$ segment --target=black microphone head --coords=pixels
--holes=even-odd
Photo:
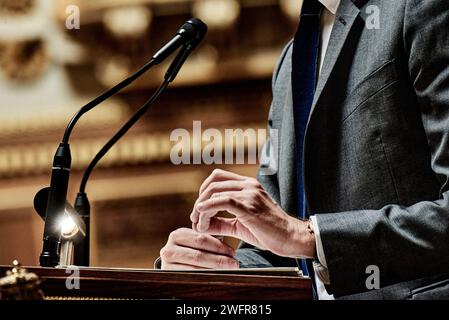
[[[181,36],[194,48],[201,42],[205,35],[207,31],[207,25],[199,19],[195,18],[191,18],[183,24],[178,33]]]
[[[171,40],[162,48],[158,52],[153,55],[153,59],[157,65],[164,60],[180,47],[186,45],[188,46],[190,51],[194,49],[201,42],[205,35],[207,31],[207,26],[200,19],[192,18],[185,22],[178,31],[175,37]]]

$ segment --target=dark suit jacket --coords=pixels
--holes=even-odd
[[[354,298],[387,298],[392,299],[449,298],[449,260],[449,0],[342,0],[336,19],[319,81],[305,140],[303,165],[307,203],[310,214],[316,215],[331,281],[328,291],[338,297],[350,295]],[[289,214],[296,215],[296,167],[291,85],[291,59],[292,47],[290,43],[284,51],[273,77],[273,100],[268,121],[270,130],[278,129],[279,139],[271,139],[267,146],[272,174],[263,167],[259,179],[272,196]],[[243,265],[295,265],[291,260],[281,258],[254,248],[243,248],[238,252]],[[375,264],[380,270],[381,290],[367,292],[366,282],[366,267]],[[368,29],[365,24],[367,7],[376,5],[380,11],[380,29]]]

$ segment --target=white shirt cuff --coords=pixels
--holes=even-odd
[[[313,267],[316,275],[324,284],[329,285],[330,283],[330,278],[329,273],[327,267],[327,263],[324,252],[323,245],[321,239],[319,228],[316,217],[311,215],[311,219],[313,226],[315,238],[317,255],[318,261],[313,261]]]
[[[315,216],[311,216],[314,232],[316,245],[317,255],[319,262],[326,268],[327,268],[327,264],[324,252],[323,245],[321,239],[319,228],[316,217]]]

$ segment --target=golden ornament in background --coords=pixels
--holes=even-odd
[[[2,13],[17,14],[25,14],[32,10],[34,8],[35,4],[35,0],[0,0],[0,12]]]
[[[40,288],[40,281],[37,275],[29,272],[24,268],[20,264],[17,260],[14,260],[13,267],[11,271],[7,271],[6,276],[0,279],[0,300],[42,300],[44,296]]]
[[[35,80],[41,76],[48,62],[48,54],[45,45],[41,39],[35,39],[26,41],[0,44],[0,71],[6,75],[8,79],[19,82],[26,82]]]

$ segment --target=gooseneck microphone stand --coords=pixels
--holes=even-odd
[[[71,159],[69,140],[74,127],[81,117],[101,103],[129,85],[157,63],[156,59],[151,59],[148,63],[132,75],[90,102],[81,108],[72,118],[66,128],[62,141],[59,146],[54,157],[53,165],[46,212],[45,216],[44,239],[43,249],[40,258],[40,265],[46,267],[55,267],[59,262],[59,248],[61,236],[58,227],[59,225],[60,213],[64,211],[66,200],[70,173]],[[75,207],[86,225],[86,238],[89,234],[90,226],[90,220],[89,218],[90,210],[89,206],[85,204],[82,197],[77,197],[75,203]],[[84,241],[74,249],[83,254],[75,254],[75,264],[82,266],[89,266],[89,248],[83,245]]]
[[[85,192],[87,181],[92,171],[96,165],[112,146],[115,144],[154,103],[160,95],[166,88],[169,83],[165,81],[153,95],[125,124],[102,148],[95,156],[84,173],[78,194],[77,194],[75,202],[75,210],[81,215],[81,219],[84,221],[86,228],[86,234],[84,239],[75,246],[74,263],[76,265],[85,266],[89,266],[90,246],[90,204],[86,193]]]
[[[75,202],[75,208],[81,216],[86,226],[86,235],[82,242],[75,247],[75,264],[78,265],[77,262],[84,262],[89,261],[90,232],[89,223],[90,204],[87,195],[85,191],[88,180],[93,170],[99,162],[107,153],[128,131],[149,109],[175,78],[184,63],[197,44],[194,43],[189,43],[184,45],[181,50],[171,64],[165,75],[163,83],[153,95],[144,104],[114,135],[100,150],[95,156],[88,166],[82,178],[77,196]],[[79,264],[83,266],[87,264]]]
[[[71,133],[79,119],[86,113],[133,82],[158,62],[152,59],[135,73],[84,106],[74,115],[67,126],[62,140],[56,151],[53,161],[51,178],[45,215],[45,222],[43,242],[43,249],[40,258],[40,265],[44,267],[53,267],[57,265],[59,261],[59,248],[61,235],[59,229],[59,220],[65,207],[71,166],[71,155],[69,141]],[[89,211],[85,212],[80,212],[88,222]],[[82,261],[78,261],[82,265],[87,265]],[[83,204],[83,209],[88,208]]]
[[[69,142],[71,133],[77,122],[83,115],[130,84],[155,65],[163,61],[181,46],[182,48],[166,73],[164,82],[152,96],[125,124],[105,145],[94,158],[86,170],[81,183],[80,190],[76,198],[74,208],[85,225],[85,237],[75,245],[74,265],[89,266],[90,214],[90,205],[85,190],[86,184],[90,174],[98,162],[107,152],[140,118],[154,103],[161,94],[174,79],[188,56],[204,37],[208,27],[198,19],[189,19],[180,29],[174,38],[153,56],[151,60],[135,73],[84,106],[73,116],[66,128],[62,141],[58,147],[54,156],[50,183],[50,187],[40,190],[35,197],[35,209],[41,216],[45,216],[45,221],[42,252],[40,256],[40,265],[44,267],[56,267],[61,259],[59,255],[61,236],[60,220],[66,210],[67,202],[67,192],[69,180],[71,163],[71,156]]]

